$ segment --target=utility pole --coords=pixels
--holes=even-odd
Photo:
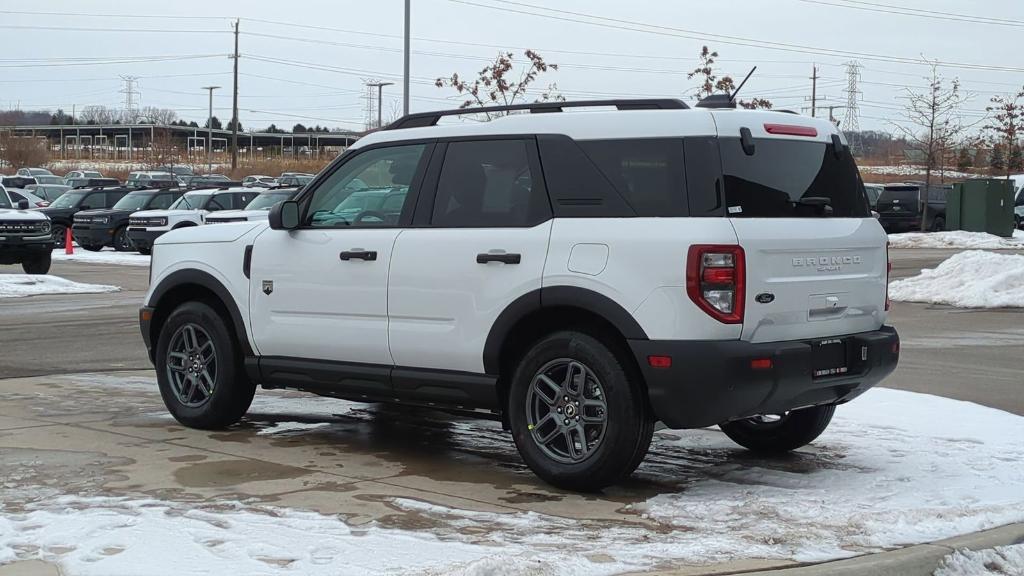
[[[811,109],[811,116],[814,117],[816,116],[816,85],[818,77],[817,72],[817,66],[813,65],[812,77],[810,78],[812,81]]]
[[[231,166],[232,170],[237,169],[238,151],[238,126],[239,122],[238,113],[238,71],[239,49],[239,25],[240,19],[236,19],[234,26],[234,44],[233,67],[233,80],[232,143]]]
[[[222,88],[219,86],[210,86],[201,88],[209,91],[209,101],[208,130],[208,137],[207,152],[208,168],[207,173],[212,173],[212,120],[213,116],[212,112],[213,94],[213,90]]]
[[[405,0],[404,37],[404,65],[403,88],[403,114],[408,116],[410,109],[410,40],[411,0]]]
[[[373,87],[377,88],[377,128],[381,128],[383,126],[382,121],[382,87],[393,85],[393,82],[386,82],[378,81],[376,82],[369,82],[365,85],[372,88]]]

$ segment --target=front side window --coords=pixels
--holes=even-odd
[[[174,201],[174,194],[158,194],[153,196],[147,208],[153,210],[160,210],[167,209]]]
[[[306,225],[319,228],[328,228],[358,226],[394,226],[398,224],[415,176],[422,161],[427,144],[411,144],[369,150],[352,157],[327,178],[313,193],[306,219]]]
[[[493,140],[473,142],[456,142],[449,144],[438,183],[431,221],[432,225],[442,227],[525,227],[538,224],[550,210],[545,191],[539,187],[531,171],[527,141],[521,140]]]

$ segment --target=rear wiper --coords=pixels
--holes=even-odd
[[[827,216],[833,214],[833,209],[831,205],[832,200],[827,197],[805,197],[792,201],[795,205],[812,207],[818,209],[823,216]]]

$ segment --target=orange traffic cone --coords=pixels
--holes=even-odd
[[[74,253],[72,231],[70,227],[65,228],[65,254],[70,255]]]

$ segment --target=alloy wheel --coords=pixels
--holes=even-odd
[[[603,387],[593,371],[583,363],[569,358],[561,358],[549,362],[540,368],[533,377],[526,399],[527,422],[531,437],[538,447],[550,458],[560,463],[573,464],[582,462],[591,456],[599,447],[604,438],[607,426],[607,403]]]
[[[192,408],[202,406],[212,397],[217,376],[216,350],[212,338],[200,325],[188,323],[179,328],[172,336],[166,358],[166,373],[176,398],[182,405]]]

